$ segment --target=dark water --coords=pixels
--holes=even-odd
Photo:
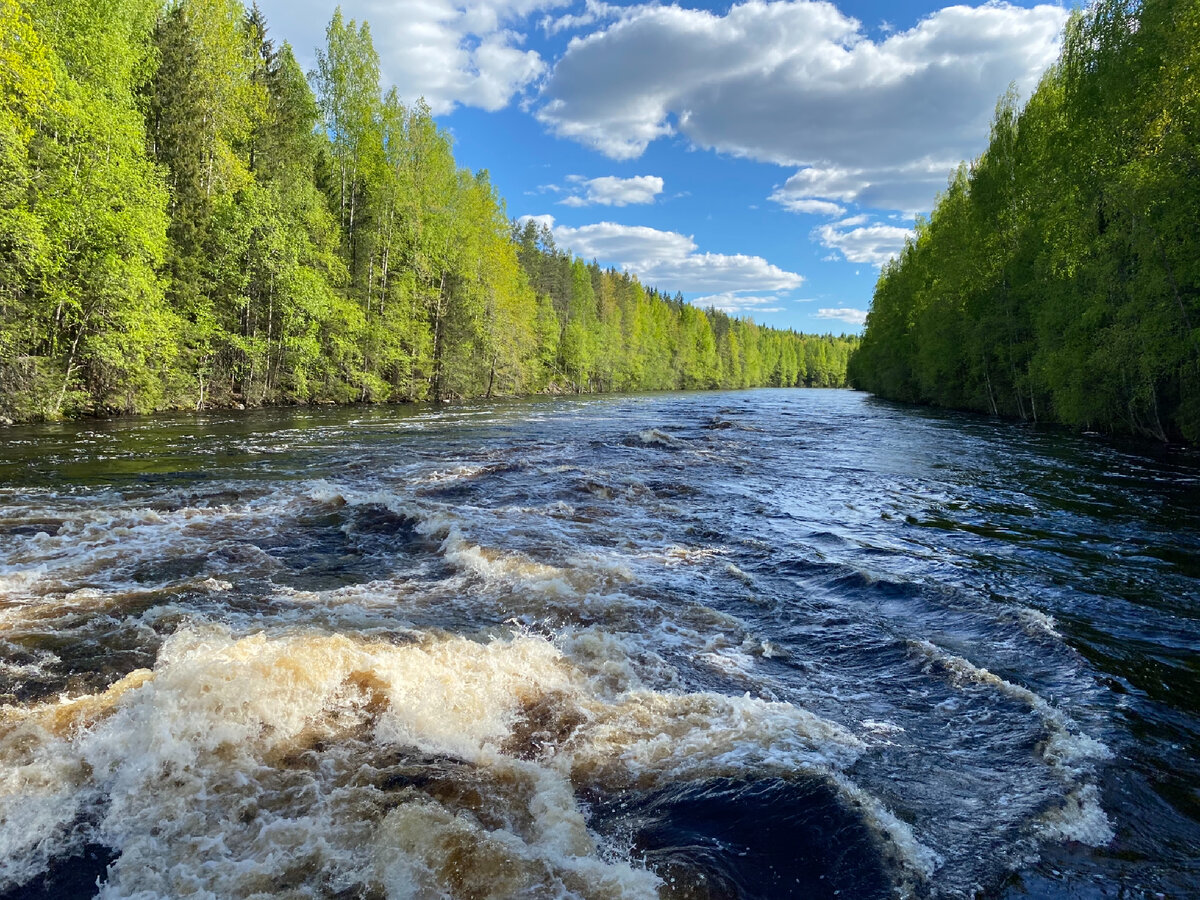
[[[284,411],[3,430],[0,467],[0,897],[363,897],[1186,897],[1200,894],[1200,459],[1122,449],[1085,437],[908,410],[842,391],[757,391],[512,402],[447,409]]]

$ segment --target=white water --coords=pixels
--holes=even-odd
[[[864,450],[856,462],[825,459],[812,423],[786,421],[794,395],[752,394],[719,412],[708,398],[519,407],[307,427],[188,439],[175,474],[0,487],[0,626],[4,627],[0,721],[0,896],[46,879],[94,846],[111,855],[86,897],[691,897],[706,878],[724,878],[745,896],[790,896],[782,881],[760,890],[737,856],[762,852],[754,823],[785,813],[833,817],[859,830],[842,862],[814,845],[810,863],[862,895],[964,896],[996,884],[1055,845],[1106,847],[1118,832],[1100,786],[1111,759],[1108,717],[1087,665],[1062,639],[1061,624],[1023,595],[989,600],[970,572],[973,549],[919,545],[892,522],[915,503],[947,503],[944,489],[917,489]],[[772,786],[795,810],[728,808],[720,830],[687,837],[690,804],[713,785]],[[663,839],[643,818],[678,793]],[[802,785],[824,785],[824,800],[799,800]],[[856,870],[882,873],[883,883],[854,880]]]

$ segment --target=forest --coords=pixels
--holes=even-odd
[[[861,346],[850,359],[849,378],[854,386],[891,398],[1167,441],[1200,441],[1200,5],[1193,0],[1101,0],[1069,19],[1060,56],[1021,109],[1011,91],[998,103],[986,152],[954,173],[928,220],[918,220],[915,237],[880,273]]]
[[[576,260],[534,224],[511,222],[487,174],[457,167],[449,138],[422,103],[404,105],[394,89],[384,92],[369,27],[334,14],[313,73],[303,73],[287,41],[275,41],[261,12],[236,0],[0,0],[0,417],[23,422],[83,415],[287,404],[440,400],[525,393],[801,385],[841,386],[856,337],[806,336],[703,310],[640,284],[635,275]]]

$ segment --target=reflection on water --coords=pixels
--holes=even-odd
[[[300,410],[5,429],[0,481],[0,897],[743,897],[1182,896],[1200,891],[1200,663],[1200,461],[1188,454],[1148,455],[1065,434],[903,409],[842,391],[772,391],[532,400],[448,408]]]

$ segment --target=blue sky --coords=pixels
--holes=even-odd
[[[1025,99],[1055,55],[1068,8],[1064,4],[1006,3],[945,7],[925,2],[747,2],[721,6],[607,3],[602,0],[344,0],[343,15],[370,23],[385,81],[409,101],[423,96],[454,139],[459,164],[488,169],[512,217],[542,217],[563,248],[637,273],[646,284],[771,325],[813,332],[858,332],[882,262],[901,246],[916,214],[928,211],[955,164],[984,150],[992,108],[1011,83]],[[276,40],[288,39],[308,69],[334,7],[323,0],[259,0]]]

